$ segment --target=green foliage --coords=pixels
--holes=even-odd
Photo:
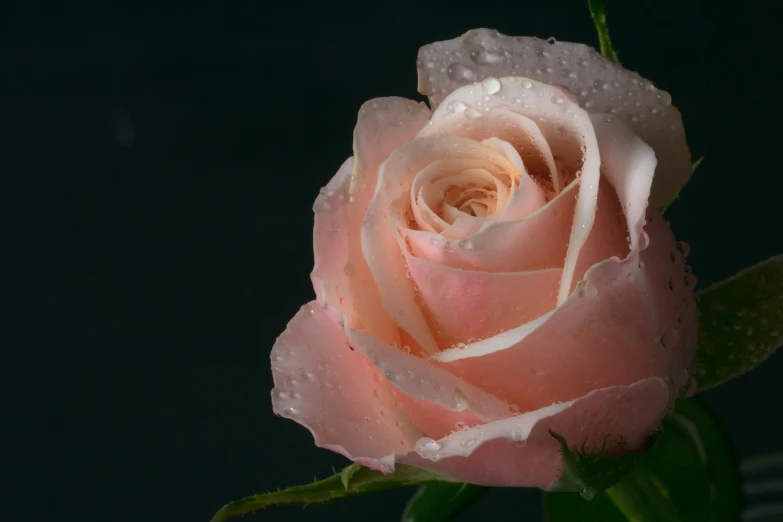
[[[345,497],[404,486],[412,486],[443,482],[454,484],[454,482],[434,473],[417,468],[398,464],[393,474],[384,474],[357,464],[352,464],[333,476],[310,484],[292,487],[285,490],[250,496],[227,504],[213,517],[212,522],[224,522],[236,516],[246,514],[271,505],[282,504],[309,504],[326,502]]]
[[[447,483],[443,482],[427,484],[421,487],[408,503],[402,517],[402,522],[447,522],[451,520],[464,508],[474,502],[490,488],[463,483]]]
[[[619,64],[618,54],[614,49],[612,45],[606,21],[606,15],[602,0],[588,0],[588,6],[598,34],[601,55],[614,62]]]
[[[738,522],[743,505],[742,481],[732,447],[728,438],[712,415],[698,399],[679,399],[675,411],[664,420],[662,434],[658,442],[647,452],[635,460],[635,469],[606,491],[598,493],[589,501],[575,493],[545,493],[545,503],[548,522],[622,522],[628,520],[640,522]]]
[[[773,354],[783,343],[783,255],[779,255],[747,269],[726,280],[701,291],[699,295],[700,324],[699,345],[691,370],[700,391],[732,379],[756,367]]]

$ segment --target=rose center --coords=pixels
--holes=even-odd
[[[452,185],[446,192],[444,199],[447,204],[468,215],[478,217],[484,217],[497,211],[497,202],[498,198],[496,189],[490,189],[472,184],[467,186],[460,186]]]

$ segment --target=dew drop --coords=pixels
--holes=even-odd
[[[466,118],[471,119],[476,119],[480,117],[481,113],[477,110],[474,108],[467,108],[464,113]]]
[[[598,294],[598,290],[595,286],[591,286],[591,287],[587,289],[586,294],[589,297],[596,297]]]
[[[526,89],[530,89],[534,86],[533,85],[532,81],[526,78],[523,78],[521,82],[522,86]]]
[[[668,329],[660,338],[660,342],[664,347],[668,349],[672,349],[676,347],[679,337],[678,331],[675,329]]]
[[[658,90],[656,94],[656,98],[660,104],[666,107],[670,106],[672,101],[671,95],[667,91],[663,90]]]
[[[484,50],[476,52],[471,52],[470,57],[476,64],[483,65],[499,63],[503,59],[502,55],[492,51]]]
[[[459,242],[459,246],[464,249],[469,250],[473,248],[473,244],[471,240],[467,239]]]
[[[686,243],[682,241],[678,241],[675,246],[676,246],[677,250],[685,257],[689,256],[690,250],[690,246]]]
[[[458,100],[450,101],[447,107],[447,111],[451,113],[459,113],[465,111],[467,107],[463,102]]]
[[[346,276],[351,277],[356,274],[356,266],[350,263],[347,263],[344,267],[343,271]]]
[[[415,451],[424,458],[432,460],[436,460],[437,456],[437,452],[441,449],[441,444],[431,438],[427,437],[423,437],[416,442],[415,447]]]
[[[468,439],[461,441],[460,446],[467,448],[469,448],[476,444],[476,439],[470,438],[472,439]]]
[[[474,77],[474,73],[472,69],[458,62],[455,62],[450,65],[447,70],[447,74],[448,78],[454,81],[466,80],[470,80]]]
[[[592,500],[595,496],[596,494],[596,490],[590,487],[588,487],[581,490],[580,494],[582,498],[588,501]]]
[[[501,85],[499,81],[495,78],[490,77],[483,80],[481,85],[483,90],[486,94],[490,95],[498,93],[501,89]]]

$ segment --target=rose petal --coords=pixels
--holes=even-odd
[[[401,249],[405,247],[403,234],[409,223],[409,193],[416,174],[435,161],[454,159],[473,159],[494,164],[502,171],[510,164],[505,155],[493,148],[471,140],[454,136],[418,138],[396,149],[388,158],[381,168],[377,189],[365,215],[362,231],[362,246],[364,255],[379,289],[383,307],[391,318],[429,353],[435,353],[438,349],[421,311],[415,304],[415,289],[407,275],[407,270]]]
[[[562,270],[552,269],[529,272],[486,272],[456,269],[407,254],[406,259],[411,275],[417,286],[422,305],[428,312],[439,346],[446,347],[461,343],[469,343],[496,335],[503,331],[515,328],[545,314],[556,306],[557,292]]]
[[[643,250],[633,250],[625,260],[609,259],[591,267],[584,278],[586,282],[552,313],[529,324],[461,350],[448,350],[433,356],[443,367],[499,398],[518,405],[521,411],[534,410],[550,403],[571,400],[599,387],[626,385],[649,376],[661,377],[671,384],[673,395],[689,381],[686,369],[695,348],[697,320],[691,313],[683,319],[683,310],[690,310],[693,299],[693,282],[685,276],[683,257],[676,255],[674,238],[658,215],[651,213],[652,221],[644,232],[639,224],[634,231]]]
[[[458,220],[448,231],[449,238],[427,232],[406,229],[402,231],[408,251],[415,256],[454,268],[495,272],[518,272],[563,267],[568,246],[568,240],[573,221],[578,183],[574,182],[546,205],[521,220],[485,223],[476,229],[470,228],[468,223]]]
[[[671,105],[671,96],[640,76],[606,59],[586,45],[564,42],[548,43],[537,38],[523,37],[508,37],[490,29],[475,29],[453,40],[438,42],[422,47],[419,52],[419,91],[430,97],[430,101],[436,106],[450,93],[460,86],[490,77],[515,76],[528,76],[542,82],[564,85],[574,92],[580,104],[591,112],[608,114],[629,123],[634,132],[653,148],[658,159],[658,167],[649,202],[656,208],[671,200],[691,176],[691,162],[680,113]]]
[[[640,450],[657,428],[669,407],[670,399],[666,384],[659,378],[648,378],[628,386],[610,387],[596,390],[574,401],[551,405],[536,411],[454,433],[436,442],[426,438],[417,442],[417,453],[401,456],[398,461],[430,470],[456,480],[487,486],[551,487],[563,471],[560,445],[550,434],[550,430],[564,437],[572,449],[584,448],[590,452],[599,452],[604,445],[611,453],[620,453],[624,442],[631,451]]]
[[[579,253],[593,225],[600,174],[600,161],[595,134],[588,114],[558,88],[523,78],[509,77],[499,79],[489,78],[493,83],[491,96],[482,93],[487,89],[468,86],[458,88],[443,100],[443,107],[439,107],[433,114],[429,126],[422,133],[438,133],[440,129],[453,129],[455,121],[464,120],[465,133],[473,133],[477,127],[486,132],[490,129],[498,131],[504,127],[513,127],[513,121],[507,119],[505,126],[500,124],[500,116],[516,113],[535,121],[556,158],[557,169],[573,177],[579,175],[579,191],[564,264],[558,302],[563,302],[569,294]],[[483,116],[470,119],[468,111],[481,104],[490,111],[494,109],[493,124],[487,127],[477,123]],[[455,102],[470,108],[460,113],[448,110]]]
[[[637,241],[637,235],[630,233],[629,226],[613,186],[603,177],[599,184],[598,199],[594,224],[580,252],[571,286],[571,292],[575,289],[590,268],[597,263],[615,257],[618,261],[627,257],[631,247],[629,241]],[[653,158],[652,166],[656,165]]]
[[[362,351],[386,379],[375,379],[379,387],[386,386],[387,393],[395,398],[396,407],[410,418],[430,437],[443,437],[461,425],[471,426],[507,417],[511,412],[507,404],[445,371],[432,365],[421,357],[379,342],[367,333],[348,330],[347,334],[353,346]]]
[[[271,354],[272,366],[275,389],[271,391],[274,413],[298,422],[308,428],[314,436],[316,445],[330,449],[372,468],[390,472],[394,466],[394,453],[411,451],[416,440],[425,435],[407,416],[396,408],[394,397],[385,386],[377,385],[384,379],[380,373],[360,351],[351,351],[344,331],[336,325],[323,308],[311,303],[302,307],[276,342]]]
[[[369,101],[362,106],[354,133],[354,161],[348,160],[322,192],[315,204],[314,253],[316,262],[311,276],[319,301],[344,313],[351,326],[365,328],[386,342],[399,342],[398,328],[383,311],[377,289],[361,249],[361,223],[377,182],[379,166],[395,148],[411,140],[428,121],[430,112],[423,104],[399,98],[384,98]]]

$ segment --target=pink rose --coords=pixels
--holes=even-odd
[[[597,450],[605,441],[613,452],[626,443],[634,450],[642,447],[690,381],[687,370],[694,354],[698,326],[693,277],[685,266],[685,246],[678,245],[658,210],[688,179],[692,170],[680,117],[668,94],[583,45],[509,37],[481,28],[454,40],[427,45],[419,53],[420,90],[429,96],[434,108],[402,98],[374,99],[361,106],[354,136],[354,151],[315,201],[313,285],[318,296],[292,319],[272,350],[274,411],[309,428],[318,444],[367,466],[389,472],[399,462],[425,468],[455,479],[483,485],[550,487],[563,468],[559,448],[549,430],[564,436],[571,446]]]

